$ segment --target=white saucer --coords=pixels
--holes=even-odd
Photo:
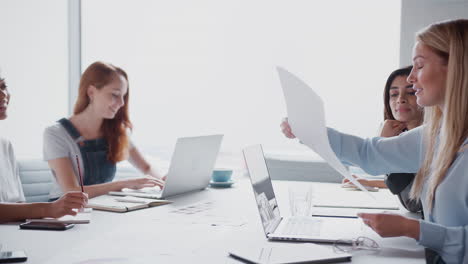
[[[210,181],[210,186],[213,187],[226,188],[231,187],[232,184],[234,184],[234,181],[220,182],[216,182]]]

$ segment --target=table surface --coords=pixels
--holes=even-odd
[[[269,242],[265,237],[250,183],[247,177],[238,177],[232,188],[208,188],[202,191],[171,198],[172,204],[125,213],[116,213],[93,210],[91,224],[79,225],[66,231],[19,230],[18,223],[0,225],[0,241],[3,245],[3,250],[24,250],[28,257],[27,263],[72,263],[76,264],[131,263],[183,263],[188,261],[198,263],[240,263],[228,256],[228,251],[238,247],[248,245],[264,246],[273,244],[281,246],[284,242]],[[381,238],[371,230],[363,225],[362,234],[377,241],[381,247],[380,251],[353,251],[352,263],[424,263],[424,249],[411,238]],[[334,184],[281,181],[274,181],[273,184],[281,213],[289,216],[288,188],[295,185],[313,184],[315,190],[325,187],[329,188]],[[347,192],[351,195],[363,195],[356,192]],[[341,189],[336,183],[336,191]]]

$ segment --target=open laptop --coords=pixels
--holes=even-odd
[[[138,190],[125,190],[121,192],[109,192],[110,195],[128,196],[128,195],[137,197],[159,199],[194,191],[205,189],[208,185],[211,178],[213,169],[221,146],[223,135],[211,135],[207,136],[191,137],[178,138],[174,152],[172,156],[170,165],[165,184],[162,190],[158,188],[145,188]]]
[[[259,212],[266,237],[270,240],[303,241],[327,243],[333,243],[337,242],[347,244],[361,235],[362,222],[358,219],[348,218],[316,217],[282,217],[279,210],[268,169],[266,163],[261,145],[255,145],[243,149],[243,153],[248,170]]]

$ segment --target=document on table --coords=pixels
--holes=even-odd
[[[55,223],[59,223],[80,224],[89,224],[91,220],[91,215],[92,209],[90,208],[85,208],[84,210],[80,211],[79,211],[75,209],[73,210],[78,214],[74,216],[70,215],[66,215],[59,218],[50,218],[30,219],[26,219],[26,222],[30,221],[33,222],[38,222]]]
[[[328,164],[353,183],[360,189],[373,197],[347,170],[337,157],[331,148],[329,142],[325,120],[325,114],[322,99],[305,83],[302,80],[280,67],[276,67],[278,72],[286,103],[289,124],[295,136],[304,144],[313,150],[325,160]]]
[[[372,193],[374,199],[370,199],[366,193],[359,191],[350,191],[339,187],[335,184],[325,185],[320,185],[320,189],[315,189],[315,194],[313,202],[314,208],[345,208],[368,209],[395,210],[399,210],[399,202],[397,196],[393,195],[388,189],[382,189],[378,192]]]
[[[198,224],[212,226],[223,226],[236,227],[241,226],[247,223],[247,221],[244,217],[240,216],[228,216],[213,210],[215,207],[215,201],[211,200],[204,200],[198,202],[180,207],[169,212],[175,215],[168,218],[156,218],[152,220],[160,221],[163,223],[169,219],[171,219],[165,224],[187,225],[191,225]]]

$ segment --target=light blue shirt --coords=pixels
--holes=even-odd
[[[419,243],[438,252],[446,263],[468,263],[468,139],[466,139],[462,148],[456,157],[436,191],[433,209],[429,211],[426,201],[427,181],[424,185],[421,199],[426,220],[420,220],[420,232]],[[344,162],[359,166],[368,173],[374,175],[402,172],[411,173],[416,173],[422,164],[425,154],[425,147],[423,143],[423,127],[419,127],[402,134],[398,137],[384,138],[379,137],[364,139],[342,133],[330,128],[328,130],[328,135],[331,147],[338,157]]]

